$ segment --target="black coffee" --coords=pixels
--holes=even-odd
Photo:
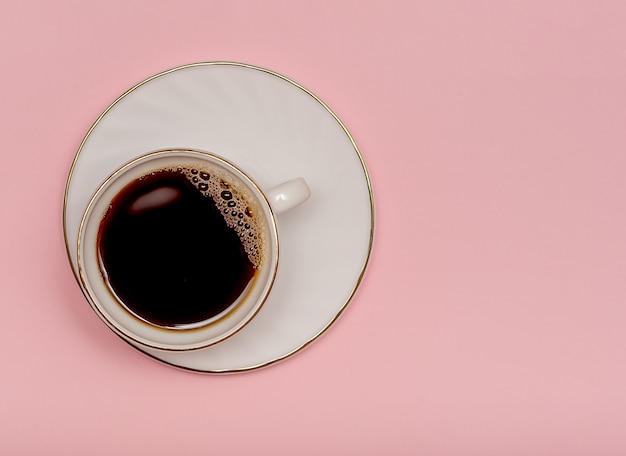
[[[212,173],[192,168],[181,167],[155,171],[127,185],[113,200],[100,225],[97,247],[103,274],[110,288],[130,311],[146,321],[165,327],[178,327],[204,321],[221,313],[242,295],[251,282],[261,259],[260,234],[252,209],[228,182]]]

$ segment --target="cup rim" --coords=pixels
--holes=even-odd
[[[120,166],[107,177],[98,187],[90,199],[82,215],[77,238],[77,258],[78,276],[80,287],[90,306],[104,323],[120,337],[150,348],[174,352],[193,351],[212,346],[230,338],[239,332],[253,320],[264,305],[273,287],[277,274],[279,259],[279,240],[276,216],[264,191],[249,174],[230,161],[212,152],[184,147],[171,147],[151,151],[136,157]],[[116,180],[120,176],[142,162],[169,155],[177,153],[204,161],[215,161],[232,172],[254,190],[255,196],[266,211],[266,216],[268,228],[269,252],[273,263],[264,267],[271,269],[266,272],[268,276],[261,295],[254,306],[252,311],[245,315],[232,329],[205,341],[176,345],[154,341],[137,335],[126,329],[112,318],[107,315],[96,298],[89,291],[87,272],[85,271],[83,249],[85,245],[85,229],[94,208],[102,195]],[[211,324],[189,329],[177,329],[162,327],[139,318],[145,325],[169,332],[179,332],[199,331]],[[137,318],[133,313],[126,309],[130,316]],[[222,318],[232,314],[229,310]],[[120,303],[116,304],[125,307]]]

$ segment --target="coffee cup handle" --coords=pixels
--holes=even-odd
[[[306,182],[301,176],[282,183],[266,191],[265,193],[271,206],[273,211],[277,214],[287,211],[301,204],[309,198],[311,194],[310,188]]]

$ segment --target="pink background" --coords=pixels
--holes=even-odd
[[[626,455],[626,5],[620,1],[270,1],[43,1],[4,2],[0,16],[2,71],[0,125],[2,139],[0,253],[0,343],[2,347],[0,454],[182,454],[221,454]],[[371,172],[377,204],[376,242],[368,273],[353,302],[335,326],[307,350],[278,365],[243,375],[200,375],[173,369],[140,355],[105,328],[83,299],[66,259],[61,218],[65,180],[76,149],[97,115],[120,93],[149,75],[180,64],[212,60],[242,61],[276,70],[311,89],[341,117],[358,143]]]

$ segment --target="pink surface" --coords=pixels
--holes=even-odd
[[[408,1],[364,2],[143,1],[61,2],[5,2],[0,19],[0,46],[3,59],[0,113],[3,150],[0,239],[0,342],[2,347],[0,454],[25,454],[221,454],[626,455],[626,331],[626,8],[621,1]],[[241,61],[273,69],[308,87],[334,109],[353,134],[371,171],[377,206],[376,244],[368,273],[354,301],[335,326],[307,350],[281,364],[243,375],[205,376],[172,369],[140,355],[108,331],[84,301],[66,259],[61,220],[64,184],[75,150],[94,119],[116,96],[146,76],[180,64],[210,60]]]

